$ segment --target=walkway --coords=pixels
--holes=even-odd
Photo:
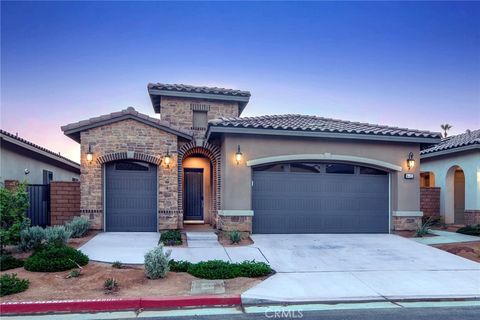
[[[476,242],[480,241],[480,237],[461,234],[461,233],[437,230],[431,230],[428,232],[437,236],[431,237],[412,238],[412,240],[427,245],[444,244],[448,243],[471,242]]]

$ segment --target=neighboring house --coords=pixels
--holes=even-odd
[[[38,145],[34,144],[11,133],[0,130],[0,163],[1,173],[0,182],[3,184],[5,180],[9,180],[26,181],[30,184],[48,184],[52,181],[77,181],[80,177],[80,164],[73,161]]]
[[[421,151],[421,183],[422,187],[440,187],[440,214],[444,218],[446,223],[465,224],[480,224],[480,129],[472,131],[469,130],[462,134],[445,138],[437,145]]]
[[[420,225],[422,213],[419,209],[419,148],[440,142],[441,135],[437,133],[300,115],[282,115],[243,118],[239,117],[249,101],[250,93],[246,91],[183,85],[149,84],[148,90],[155,112],[160,114],[160,119],[141,114],[132,108],[61,127],[65,134],[81,144],[81,213],[91,219],[94,228],[110,231],[152,231],[181,228],[188,223],[206,223],[226,231],[236,230],[260,233],[387,233],[392,229],[415,229]]]

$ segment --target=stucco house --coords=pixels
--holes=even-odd
[[[0,181],[3,185],[6,180],[19,181],[26,181],[30,184],[48,184],[52,181],[78,181],[80,177],[80,165],[73,161],[54,152],[20,137],[16,135],[0,129],[0,165],[1,171]]]
[[[154,112],[159,114],[158,118],[141,114],[132,108],[63,126],[63,133],[81,144],[81,214],[90,218],[95,228],[107,231],[153,231],[183,228],[185,224],[204,223],[225,231],[236,230],[257,233],[387,233],[394,229],[414,229],[418,227],[422,214],[419,209],[419,160],[421,148],[441,141],[439,133],[300,115],[284,115],[253,117],[239,117],[251,98],[248,91],[156,83],[147,85]]]
[[[480,224],[480,128],[474,131],[469,130],[465,133],[445,138],[438,144],[421,151],[421,187],[440,187],[440,214],[448,224],[464,224],[469,225],[476,224]]]

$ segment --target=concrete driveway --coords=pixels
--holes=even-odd
[[[253,235],[254,247],[258,248],[277,273],[265,281],[242,294],[243,303],[302,302],[369,300],[390,300],[426,298],[480,298],[480,264],[428,246],[395,235],[379,234],[372,235],[356,234],[319,234],[317,235]]]

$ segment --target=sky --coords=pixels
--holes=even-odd
[[[434,131],[440,131],[440,123],[453,124],[450,135],[480,128],[480,3],[468,2],[159,2],[1,2],[1,128],[77,161],[80,153],[79,144],[62,134],[60,126],[134,106],[138,111],[155,116],[146,88],[149,82],[176,83],[224,87],[251,91],[252,96],[242,116],[295,113]]]

